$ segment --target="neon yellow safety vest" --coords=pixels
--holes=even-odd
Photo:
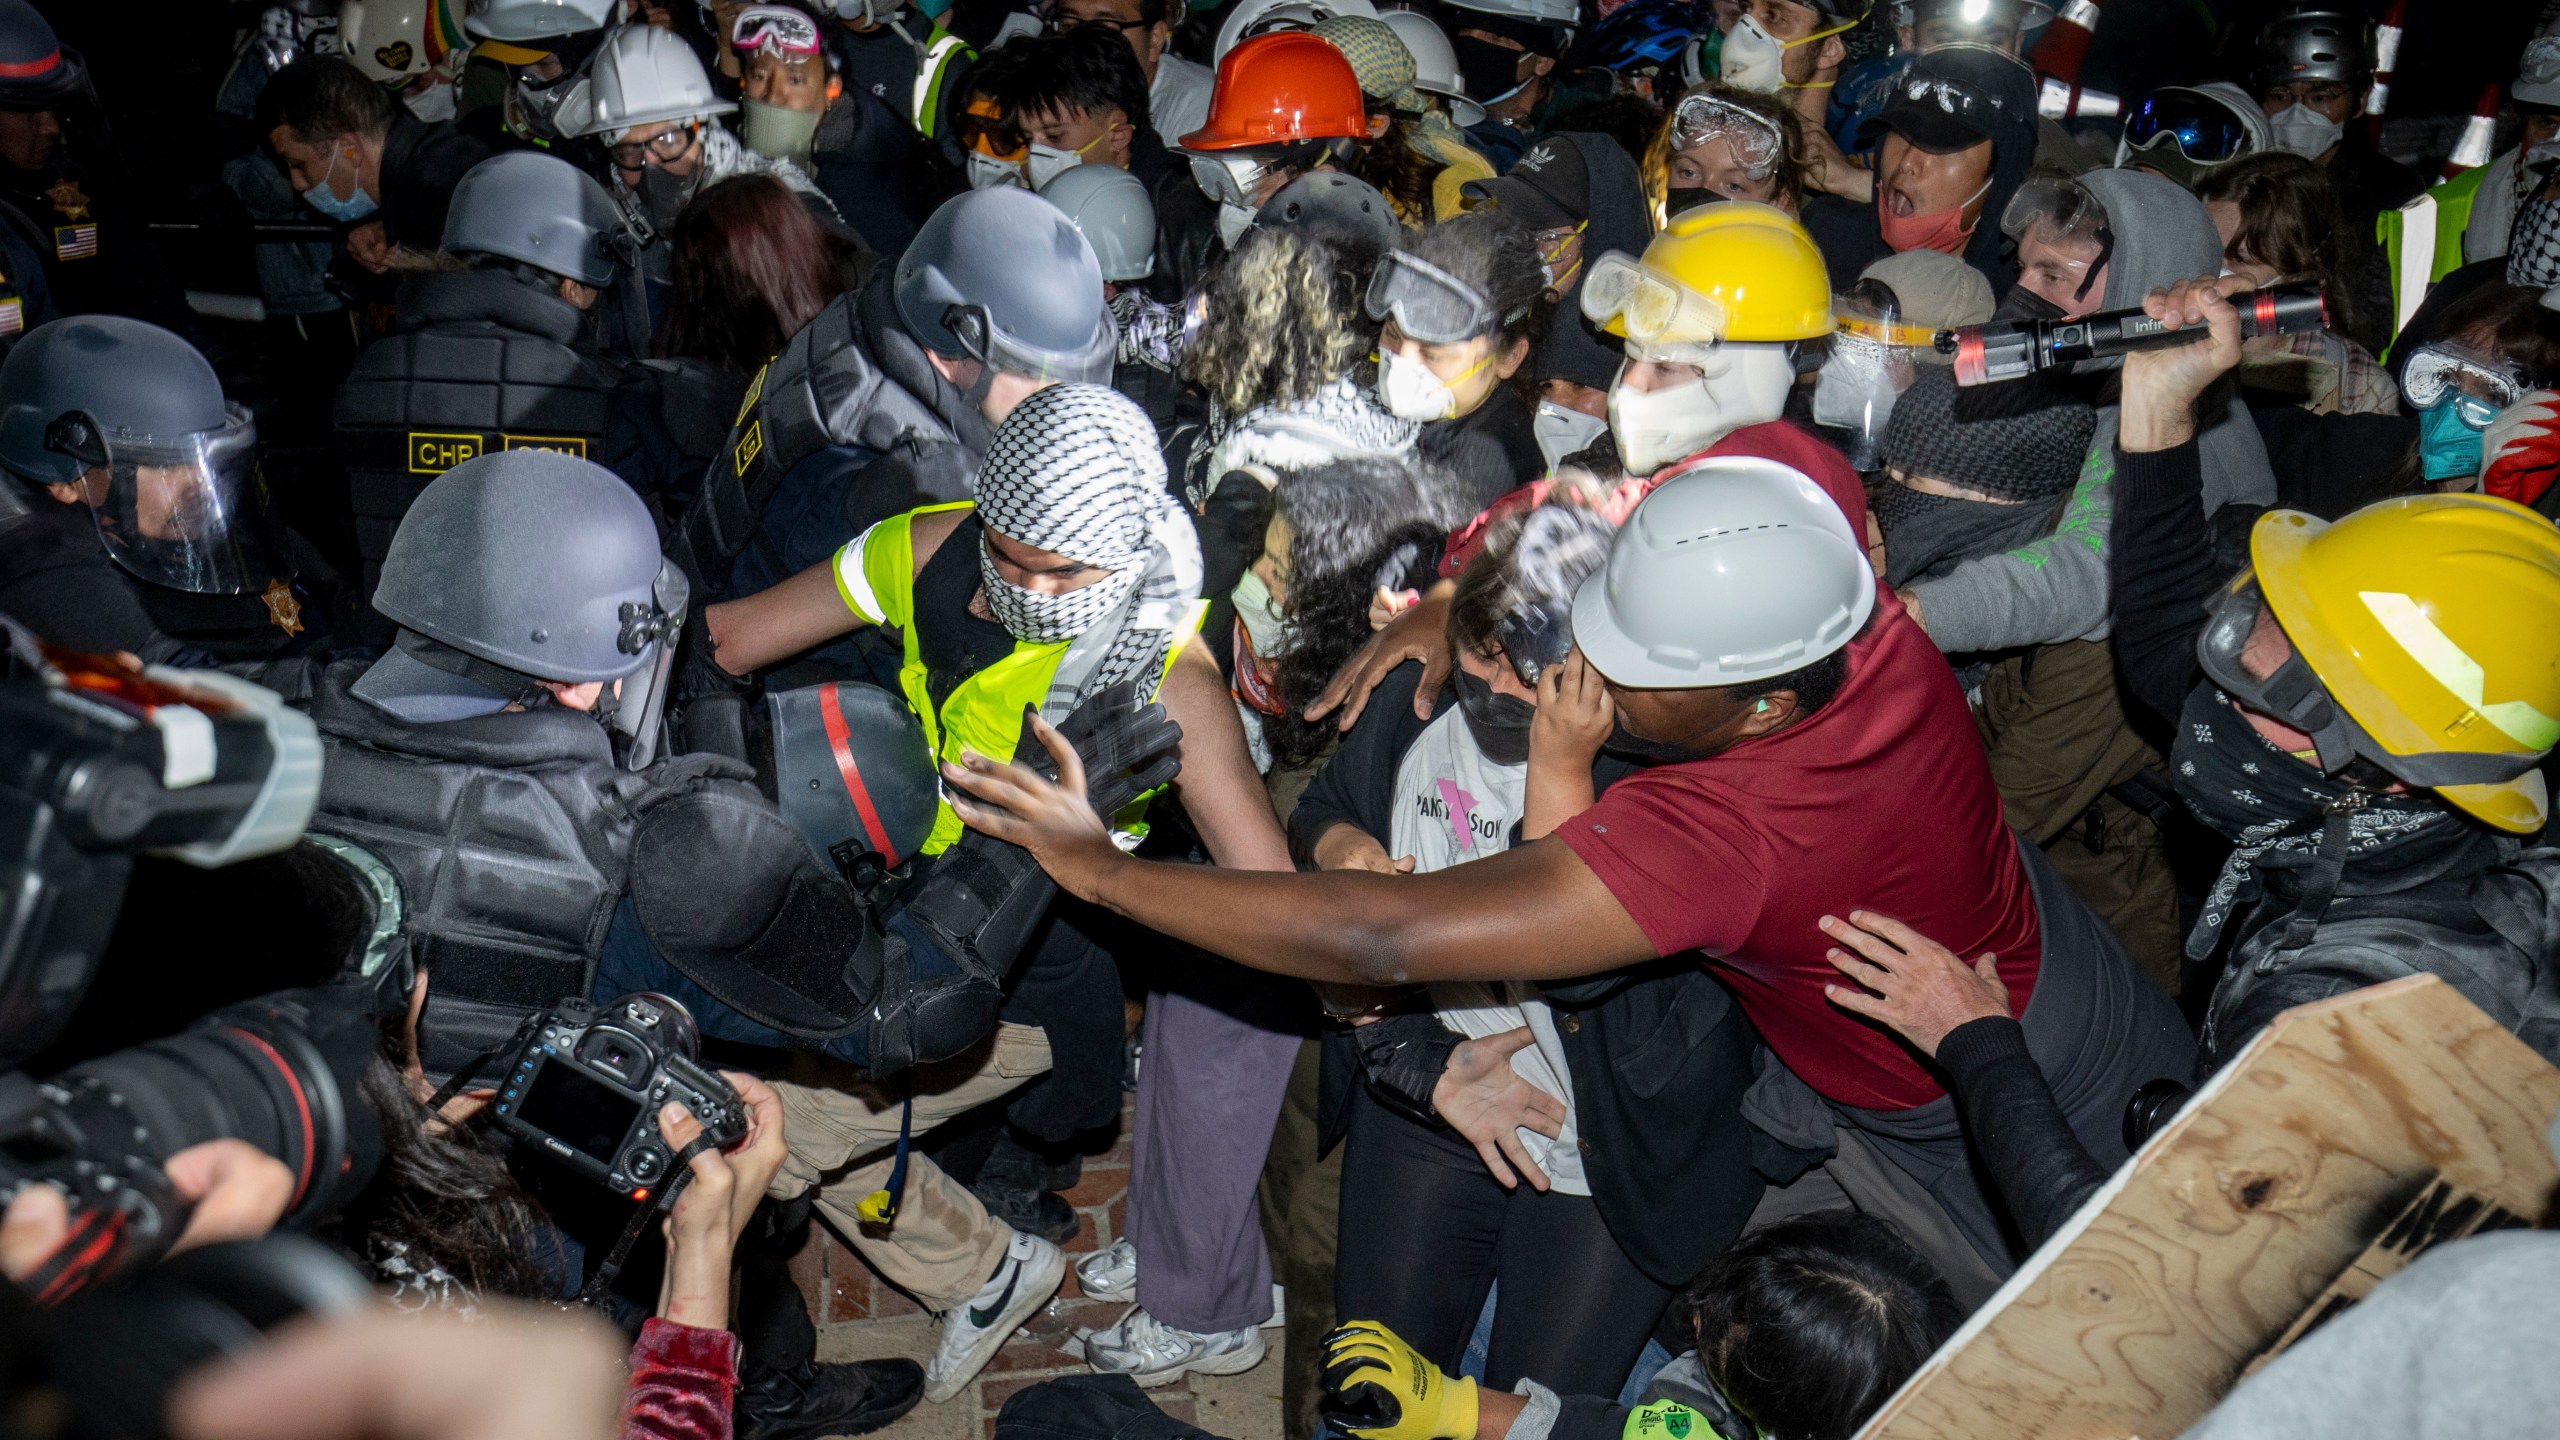
[[[937,137],[947,84],[951,78],[975,59],[975,52],[960,39],[937,25],[930,32],[922,49],[912,93],[910,120],[920,135],[929,140]]]
[[[880,522],[840,549],[833,565],[837,589],[848,609],[870,623],[897,629],[902,635],[901,692],[921,721],[934,756],[955,762],[963,747],[997,758],[1010,758],[1021,735],[1023,709],[1040,705],[1071,641],[1034,644],[1017,640],[1011,653],[962,680],[938,708],[932,703],[915,610],[913,524],[919,517],[973,509],[975,502],[963,501],[922,507]],[[960,838],[963,824],[945,800],[919,853],[937,855]],[[1165,658],[1165,674],[1206,615],[1207,604],[1194,600]]]
[[[2432,187],[2397,210],[2382,212],[2376,220],[2376,237],[2387,255],[2393,298],[2391,333],[2394,340],[2415,314],[2431,285],[2464,264],[2463,243],[2472,205],[2487,168],[2479,166]],[[2386,347],[2383,358],[2388,360],[2392,348]]]

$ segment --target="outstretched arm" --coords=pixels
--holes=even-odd
[[[1251,874],[1219,868],[1138,861],[1120,853],[1084,799],[1082,765],[1045,723],[1038,730],[1060,765],[1060,781],[973,754],[944,769],[958,813],[972,826],[1031,851],[1063,889],[1169,935],[1260,970],[1323,981],[1387,986],[1443,979],[1552,979],[1594,974],[1657,957],[1658,951],[1602,882],[1561,841],[1545,840],[1428,875],[1394,876],[1355,871],[1314,874]]]

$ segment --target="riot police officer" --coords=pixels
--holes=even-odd
[[[76,53],[64,50],[48,22],[25,0],[0,0],[0,223],[9,233],[0,242],[0,260],[15,298],[30,302],[39,283],[50,305],[21,303],[14,313],[0,295],[0,337],[59,315],[106,313],[141,315],[184,327],[187,315],[180,292],[128,205],[111,156],[85,119],[95,114],[86,69]],[[43,273],[39,282],[25,262],[30,258]]]
[[[633,239],[603,187],[562,160],[519,151],[486,159],[465,176],[453,197],[442,246],[466,268],[419,276],[403,288],[393,332],[364,350],[338,394],[335,422],[348,479],[369,596],[402,515],[436,477],[473,457],[534,448],[588,458],[602,442],[620,373],[588,347],[587,313],[620,271]]]
[[[964,193],[938,208],[897,262],[820,312],[749,385],[750,407],[737,422],[683,524],[675,552],[691,574],[740,595],[758,592],[825,559],[870,524],[924,504],[967,499],[991,430],[1027,395],[1053,382],[1109,382],[1118,341],[1093,249],[1059,209],[1024,190],[1001,188]]]
[[[58,646],[85,651],[130,651],[151,662],[183,665],[290,662],[321,649],[331,632],[337,582],[309,546],[274,525],[258,463],[257,428],[248,411],[227,401],[212,366],[179,336],[139,320],[101,315],[57,320],[23,337],[0,370],[0,607]],[[307,689],[306,665],[281,663],[258,677],[290,696]]]

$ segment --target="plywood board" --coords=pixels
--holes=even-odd
[[[2544,1133],[2560,1105],[2560,1073],[2438,978],[2420,975],[2286,1012],[2124,1167],[1870,1420],[1859,1440],[2112,1440],[2177,1436],[2202,1415],[2437,1182],[2525,1216],[2541,1216],[2559,1179]]]

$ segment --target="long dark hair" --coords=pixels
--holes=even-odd
[[[1678,1301],[1693,1319],[1701,1364],[1729,1403],[1771,1440],[1846,1440],[1961,1322],[1961,1313],[1939,1273],[1887,1221],[1855,1212],[1831,1211],[1781,1221],[1743,1237],[1712,1262]]]
[[[780,350],[790,337],[846,288],[836,247],[788,185],[770,174],[747,172],[710,185],[687,205],[675,225],[671,291],[656,347],[658,355],[705,358],[742,375],[752,373]]]
[[[1352,173],[1395,201],[1403,212],[1424,224],[1434,218],[1434,184],[1442,164],[1414,146],[1414,124],[1379,100],[1368,100],[1366,113],[1374,120],[1382,115],[1388,120],[1384,131],[1374,138],[1359,140]]]
[[[2350,235],[2342,220],[2337,189],[2326,168],[2286,150],[2252,153],[2199,176],[2193,190],[2200,202],[2228,201],[2238,209],[2240,224],[2226,249],[2228,260],[2251,260],[2271,267],[2283,275],[2319,279],[2325,283],[2332,330],[2343,334],[2356,330],[2355,287],[2348,283]]]
[[[1464,517],[1454,481],[1435,470],[1390,459],[1359,457],[1282,474],[1273,493],[1275,518],[1285,518],[1291,527],[1285,605],[1281,608],[1289,639],[1274,660],[1277,692],[1285,713],[1263,717],[1264,731],[1279,769],[1312,761],[1336,731],[1331,720],[1309,723],[1300,714],[1371,633],[1367,615],[1382,572],[1402,555],[1410,568]],[[1401,572],[1384,582],[1400,589],[1409,583]]]

